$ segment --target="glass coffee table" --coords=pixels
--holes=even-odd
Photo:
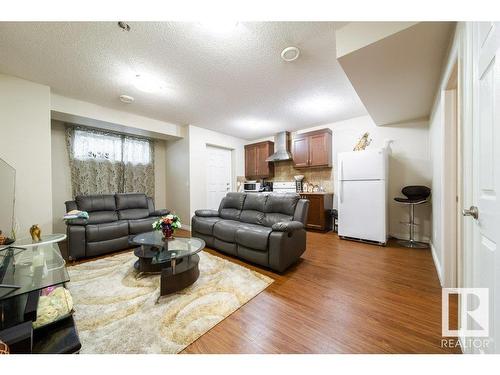
[[[181,290],[194,283],[199,278],[199,256],[196,254],[201,251],[205,246],[205,242],[199,238],[191,237],[184,238],[180,237],[165,241],[160,231],[153,231],[134,236],[131,240],[131,245],[141,245],[134,250],[134,254],[139,258],[133,266],[139,271],[138,277],[151,273],[160,273],[160,297]]]

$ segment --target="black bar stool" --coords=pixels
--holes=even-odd
[[[415,224],[414,215],[415,205],[423,204],[428,202],[431,193],[431,189],[425,186],[420,186],[416,185],[414,186],[407,186],[402,189],[402,194],[405,195],[405,198],[399,197],[394,198],[395,201],[399,203],[404,204],[409,206],[409,222],[403,224],[409,225],[409,240],[397,240],[398,244],[410,248],[427,248],[430,246],[428,244],[421,242],[415,241],[414,237],[416,222]]]

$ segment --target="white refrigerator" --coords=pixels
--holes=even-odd
[[[385,148],[361,151],[338,153],[338,233],[342,238],[367,241],[383,245],[387,243],[388,231],[388,154]]]

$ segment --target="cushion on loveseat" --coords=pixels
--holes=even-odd
[[[90,212],[97,211],[116,211],[115,195],[104,195],[96,195],[76,196],[75,200],[78,210]]]
[[[117,210],[121,210],[132,209],[140,208],[149,210],[150,209],[146,195],[142,193],[120,193],[116,194],[115,193],[116,205]]]
[[[120,220],[130,220],[141,219],[146,218],[150,216],[149,210],[145,208],[130,208],[132,209],[127,209],[119,210],[118,212],[118,216]]]
[[[90,224],[85,227],[86,233],[86,242],[95,242],[113,239],[128,236],[128,221],[114,221],[116,222],[97,224]]]
[[[157,217],[151,216],[153,217],[149,217],[138,219],[134,219],[128,220],[129,229],[129,233],[130,235],[134,235],[142,233],[149,232],[153,230],[152,226],[153,222],[157,220],[159,218]]]
[[[90,217],[86,220],[87,224],[98,224],[102,223],[113,222],[118,220],[118,216],[116,212],[117,211],[93,211],[88,213]]]

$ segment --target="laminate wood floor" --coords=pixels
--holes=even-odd
[[[307,249],[300,261],[283,274],[278,274],[225,255],[215,250],[204,249],[210,253],[227,259],[267,275],[276,280],[268,288],[186,348],[182,353],[460,353],[459,349],[441,348],[441,290],[430,250],[401,248],[391,241],[387,247],[382,247],[339,239],[335,233],[307,232]],[[451,302],[450,321],[456,325],[456,300]],[[189,236],[189,231],[176,231],[176,236]]]
[[[182,353],[448,353],[461,351],[441,347],[441,290],[430,250],[401,248],[391,243],[388,248],[342,240],[334,233],[322,233],[308,232],[306,251],[298,263],[282,275],[263,269],[224,255],[216,251],[207,249],[211,253],[252,268],[273,278],[275,282],[268,288],[185,349]],[[451,314],[451,321],[456,320],[456,311]],[[456,310],[456,302],[451,306]]]

